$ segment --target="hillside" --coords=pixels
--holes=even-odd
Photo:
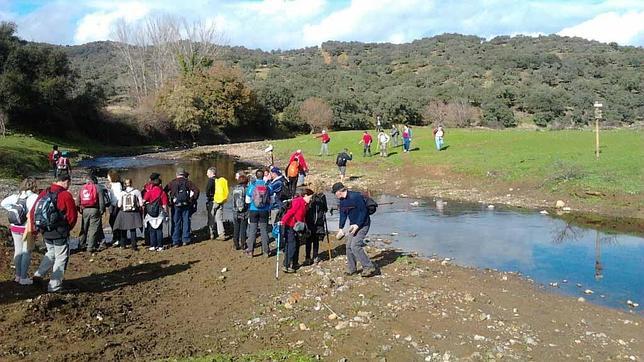
[[[598,98],[606,104],[604,114],[609,123],[631,123],[644,119],[644,80],[641,69],[644,58],[644,49],[557,36],[525,37],[498,37],[489,41],[475,36],[447,34],[399,45],[352,42],[325,42],[322,46],[294,50],[265,52],[238,47],[226,47],[222,59],[241,68],[262,102],[275,118],[298,127],[297,109],[302,101],[313,96],[323,98],[332,106],[335,128],[360,128],[372,123],[375,114],[382,114],[386,121],[418,123],[425,121],[443,121],[452,126],[467,126],[481,124],[489,126],[514,126],[523,120],[556,127],[582,125],[592,120],[592,102]],[[124,93],[123,83],[126,75],[118,67],[117,50],[112,42],[101,42],[63,48],[83,77],[103,84],[112,100]],[[445,103],[457,107],[452,110]]]

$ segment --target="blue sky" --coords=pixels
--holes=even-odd
[[[114,23],[120,19],[133,24],[155,14],[167,13],[182,16],[190,20],[201,20],[215,23],[225,44],[265,49],[289,49],[317,45],[328,40],[401,43],[442,33],[455,33],[470,34],[489,38],[499,35],[523,35],[559,34],[627,45],[644,46],[644,0],[612,0],[608,1],[588,0],[555,1],[551,0],[482,0],[478,1],[414,0],[257,0],[250,1],[200,0],[0,0],[0,19],[17,22],[19,35],[25,39],[60,44],[79,44],[91,41],[110,39]]]

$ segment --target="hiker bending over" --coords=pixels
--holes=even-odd
[[[347,265],[346,275],[353,275],[357,273],[357,261],[363,266],[362,277],[369,277],[375,275],[376,269],[364,250],[365,243],[364,240],[370,228],[370,219],[365,200],[362,194],[358,192],[350,191],[341,183],[337,183],[332,186],[332,191],[339,200],[339,231],[337,235],[337,239],[342,239],[345,235],[347,238],[346,243]],[[343,230],[348,218],[350,225],[346,234]]]
[[[303,237],[306,231],[306,219],[307,209],[314,193],[312,190],[308,189],[298,189],[299,195],[292,200],[291,205],[282,218],[281,222],[284,226],[286,236],[285,253],[283,268],[284,273],[294,273],[299,266],[298,262],[299,256],[300,239]]]

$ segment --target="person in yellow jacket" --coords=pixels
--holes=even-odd
[[[228,198],[228,183],[226,179],[222,177],[217,178],[216,169],[215,167],[210,167],[207,171],[208,182],[206,186],[206,196],[207,198],[206,209],[208,216],[208,225],[211,239],[225,240],[225,233],[223,221],[223,208]],[[217,236],[215,236],[215,227],[216,225]]]

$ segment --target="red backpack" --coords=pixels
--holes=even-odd
[[[91,183],[87,183],[80,189],[80,204],[82,207],[91,208],[98,206],[98,193],[96,184]]]
[[[61,156],[60,156],[56,162],[57,168],[61,170],[66,170],[69,164],[68,158]]]

